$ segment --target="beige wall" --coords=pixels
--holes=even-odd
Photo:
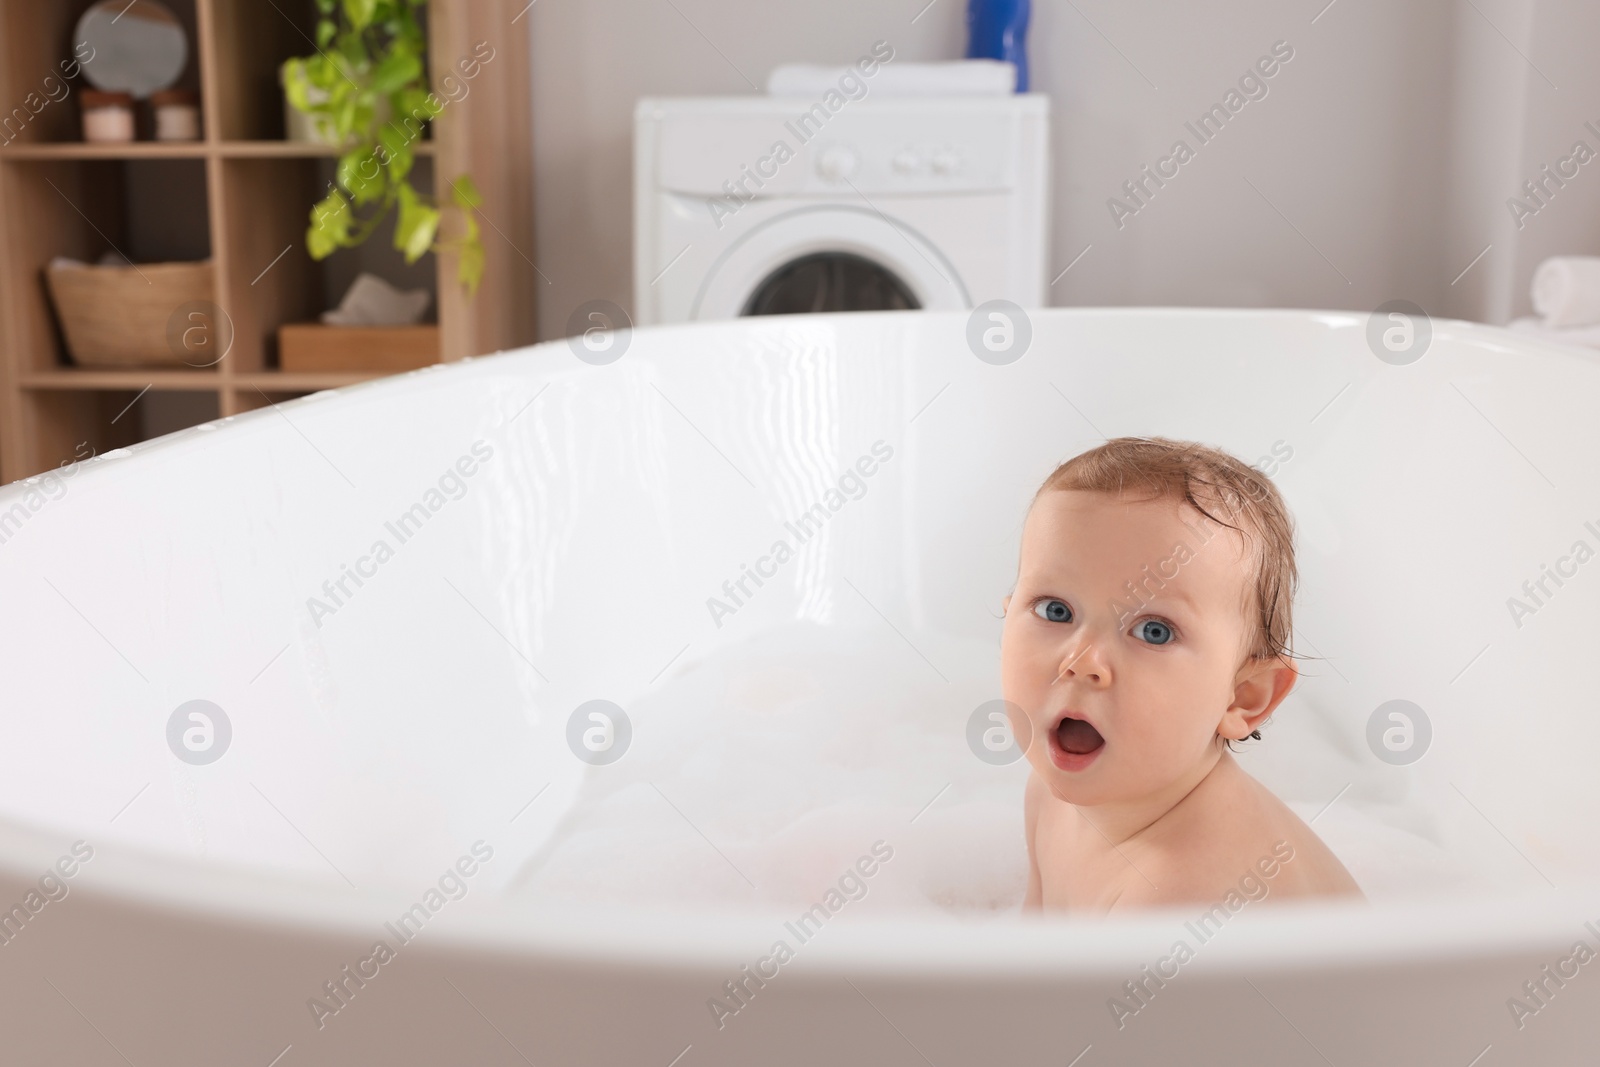
[[[1324,0],[1218,0],[1184,5],[1160,0],[1036,0],[1030,51],[1037,89],[1053,96],[1055,153],[1051,277],[1091,244],[1089,253],[1051,289],[1051,303],[1306,306],[1368,310],[1389,299],[1407,298],[1438,314],[1498,321],[1527,312],[1527,278],[1541,256],[1564,251],[1600,252],[1600,160],[1588,166],[1518,232],[1504,201],[1581,136],[1600,152],[1600,139],[1582,128],[1586,117],[1600,122],[1600,69],[1587,54],[1600,35],[1600,8],[1587,0],[1337,0],[1317,17]],[[559,337],[574,306],[600,296],[631,308],[631,113],[637,96],[755,93],[778,62],[848,62],[885,38],[903,61],[955,58],[964,40],[963,0],[937,0],[914,21],[925,0],[815,0],[807,4],[720,0],[539,0],[527,18],[534,41],[536,182],[542,335]],[[1201,146],[1185,129],[1280,39],[1295,53],[1211,143]],[[1119,230],[1106,201],[1182,136],[1196,155]],[[1493,248],[1459,282],[1451,283],[1484,247]]]

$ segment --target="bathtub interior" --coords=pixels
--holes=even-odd
[[[1109,436],[1152,433],[1211,441],[1250,461],[1268,456],[1300,529],[1302,683],[1240,760],[1313,824],[1376,902],[1591,883],[1600,871],[1600,847],[1584,821],[1600,796],[1591,768],[1600,736],[1584,677],[1600,585],[1585,561],[1520,619],[1507,602],[1582,541],[1600,547],[1600,501],[1593,500],[1600,376],[1585,358],[1464,323],[1439,323],[1420,362],[1389,366],[1366,347],[1366,315],[1339,312],[1041,311],[1027,355],[1003,367],[973,357],[961,314],[805,316],[636,331],[616,363],[588,365],[561,342],[310,398],[186,432],[0,492],[0,514],[20,503],[26,514],[0,549],[0,657],[12,743],[0,750],[0,809],[9,820],[148,853],[351,887],[415,890],[481,839],[496,850],[477,882],[504,896],[551,904],[763,910],[808,905],[877,840],[896,850],[855,909],[988,916],[1014,909],[1024,887],[1020,803],[1026,764],[987,765],[967,748],[973,709],[998,698],[999,603],[1014,577],[1020,520],[1033,489],[1055,463]],[[1433,724],[1428,754],[1406,767],[1379,761],[1367,743],[1368,718],[1391,699],[1413,700]],[[234,735],[223,758],[199,767],[173,757],[166,726],[176,707],[197,698],[224,708]],[[633,734],[624,757],[604,767],[580,762],[567,743],[573,710],[599,698],[624,708]],[[736,601],[723,589],[766,556],[771,575]],[[791,525],[819,503],[828,512],[803,540]]]

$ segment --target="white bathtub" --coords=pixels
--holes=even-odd
[[[1600,964],[1561,963],[1579,940],[1600,949],[1598,710],[1592,691],[1600,565],[1571,557],[1574,541],[1600,546],[1600,373],[1591,359],[1485,327],[1440,321],[1420,362],[1390,366],[1367,347],[1367,316],[1342,312],[1066,310],[1036,313],[1028,354],[1002,367],[973,356],[963,314],[794,317],[639,331],[616,363],[588,365],[562,342],[311,397],[95,459],[62,477],[0,490],[0,664],[7,731],[0,755],[0,909],[20,904],[0,946],[5,1062],[94,1064],[651,1064],[974,1063],[1590,1063]],[[1094,922],[1006,914],[1019,869],[1021,764],[988,766],[966,749],[968,716],[998,693],[999,618],[1026,501],[1051,465],[1111,434],[1197,437],[1271,464],[1301,527],[1303,684],[1244,762],[1315,824],[1369,890],[1370,906],[1247,906],[1119,1026],[1110,1002],[1189,934],[1194,908]],[[605,767],[581,763],[565,741],[573,709],[599,698],[631,710],[632,748]],[[1367,747],[1368,718],[1392,698],[1425,708],[1434,736],[1420,761],[1392,767]],[[167,738],[174,711],[195,699],[223,708],[232,738],[215,763],[180,761]],[[895,856],[803,944],[788,924],[877,841]],[[788,528],[881,441],[880,455],[803,545]],[[747,964],[773,975],[730,1016],[711,1006]],[[1548,563],[1568,573],[1524,613],[1507,607]],[[1507,1001],[1541,979],[1551,994],[1519,1018]],[[746,563],[771,575],[730,600]],[[778,540],[795,541],[795,559],[759,563]],[[405,540],[387,524],[421,503]],[[27,897],[54,864],[73,871]],[[760,963],[782,939],[795,958]]]

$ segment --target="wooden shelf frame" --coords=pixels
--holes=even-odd
[[[308,143],[264,140],[260,141],[203,141],[179,143],[137,142],[125,144],[54,143],[16,144],[0,147],[0,161],[19,160],[109,160],[237,158],[336,158],[340,153],[336,147]],[[412,146],[416,155],[431,159],[436,153],[432,140],[419,142]]]
[[[353,384],[374,375],[339,373],[284,373],[272,367],[277,326],[314,319],[327,303],[319,284],[323,270],[303,250],[309,209],[324,193],[335,148],[285,141],[277,70],[283,59],[311,51],[316,14],[313,0],[164,0],[184,22],[195,48],[180,83],[201,93],[204,140],[191,143],[87,144],[78,139],[80,75],[66,99],[51,103],[19,133],[1,133],[0,162],[0,482],[13,481],[71,460],[85,441],[98,452],[130,442],[124,405],[145,390],[215,395],[217,416],[236,414],[295,395]],[[458,63],[492,47],[493,59],[479,64],[468,95],[448,104],[414,148],[439,187],[470,172],[485,198],[480,220],[487,261],[483,285],[470,300],[457,282],[455,254],[431,256],[443,359],[449,361],[536,341],[529,50],[523,0],[431,0],[428,16],[431,79],[444,99]],[[229,355],[213,368],[94,369],[69,366],[43,280],[42,267],[57,254],[87,260],[157,231],[164,212],[177,215],[195,248],[208,248],[215,272],[215,301],[232,320],[235,340]],[[70,54],[71,29],[93,0],[0,0],[0,99],[21,99]],[[161,190],[173,174],[203,180],[204,208],[180,181],[169,196]],[[460,222],[447,210],[445,237]],[[142,263],[139,246],[124,252]]]
[[[159,391],[187,391],[216,392],[223,387],[221,376],[214,371],[149,369],[113,370],[62,368],[55,370],[29,373],[20,378],[19,387],[24,390],[64,392],[79,391],[121,391],[153,388]],[[242,391],[310,392],[349,385],[372,379],[376,375],[359,372],[289,372],[270,370],[257,373],[234,374],[227,383]]]

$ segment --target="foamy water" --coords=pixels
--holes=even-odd
[[[975,707],[999,697],[998,647],[907,630],[905,641],[886,627],[847,627],[794,623],[696,659],[691,654],[626,709],[633,723],[632,746],[617,764],[592,768],[555,838],[518,873],[511,890],[541,900],[623,905],[808,908],[880,840],[894,851],[848,908],[852,914],[887,911],[989,915],[1017,910],[1025,890],[1027,861],[1021,820],[1026,761],[996,768],[977,759],[966,745],[966,725]],[[1337,730],[1329,715],[1296,694],[1279,709],[1264,741],[1239,754],[1240,762],[1314,825],[1373,900],[1522,886],[1532,872],[1508,868],[1504,844],[1458,816],[1438,814],[1446,799],[1392,787],[1396,771],[1331,740]]]

